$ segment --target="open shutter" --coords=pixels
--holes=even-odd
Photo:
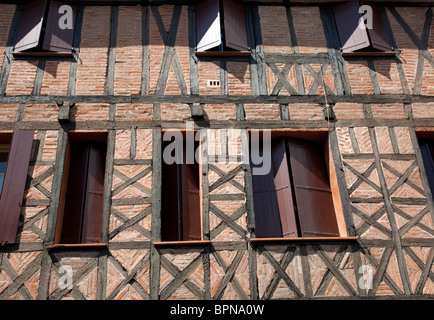
[[[59,13],[59,8],[64,4],[57,1],[51,1],[49,7],[45,34],[44,36],[43,49],[58,52],[70,52],[72,48],[74,35],[76,14],[76,6],[68,4],[68,7],[72,9],[72,22],[71,20],[72,29],[68,28],[63,29],[59,26],[64,26],[58,21],[65,15],[64,11]]]
[[[93,243],[101,241],[101,229],[103,205],[104,181],[105,171],[106,145],[102,143],[91,143],[89,146],[89,152],[87,176],[87,182],[85,194],[85,203],[83,217],[83,224],[81,238],[81,243]]]
[[[244,13],[244,6],[238,3],[236,3],[230,0],[223,0],[224,25],[225,33],[225,43],[227,47],[237,50],[243,51],[247,51],[248,49],[245,18]]]
[[[334,7],[333,10],[341,44],[341,48],[343,52],[352,52],[364,48],[368,47],[370,44],[368,36],[366,29],[359,27],[359,21],[361,16],[358,11],[359,9],[359,5],[357,0],[353,0]]]
[[[272,147],[272,159],[274,174],[274,183],[277,197],[283,237],[298,237],[297,226],[292,195],[290,178],[287,157],[285,149],[285,142],[283,138],[274,143]]]
[[[74,144],[71,144],[70,154],[71,156],[69,164],[69,176],[67,186],[65,205],[62,230],[60,243],[66,244],[71,243],[75,244],[80,243],[81,230],[83,213],[85,202],[85,197],[87,170],[89,154],[89,149],[87,145],[78,143]]]
[[[34,48],[38,46],[42,28],[45,10],[46,8],[47,0],[38,0],[24,5],[21,18],[20,27],[18,33],[18,38],[17,42],[15,46],[15,52],[20,52],[29,49]]]
[[[180,165],[182,169],[182,221],[183,239],[184,241],[191,240],[201,240],[201,219],[199,183],[199,167],[197,163],[193,164],[184,164],[186,163]]]
[[[372,8],[373,16],[373,29],[367,29],[371,40],[371,44],[373,48],[384,51],[390,51],[393,49],[390,44],[388,38],[383,21],[381,12],[381,8],[371,3],[369,4]]]
[[[14,243],[16,237],[21,209],[27,178],[28,169],[34,136],[34,131],[16,130],[13,134],[2,191],[0,198],[0,245],[6,243]]]
[[[162,191],[161,198],[161,241],[177,241],[182,240],[180,237],[179,218],[181,215],[181,201],[179,189],[180,183],[180,176],[178,179],[178,164],[174,163],[169,165],[163,159],[162,164],[162,182],[161,187]],[[171,142],[164,142],[163,151],[167,145]]]
[[[431,191],[432,192],[434,198],[434,143],[429,141],[430,140],[422,140],[420,143],[420,148],[422,155],[425,169]]]
[[[291,139],[288,143],[290,155],[290,160],[299,218],[302,237],[333,236],[339,236],[339,233],[333,203],[328,176],[321,144],[303,140]]]
[[[220,16],[219,0],[207,0],[196,5],[196,14],[197,36],[197,51],[205,51],[220,45],[221,43]]]
[[[266,175],[254,175],[252,169],[252,185],[254,201],[255,223],[255,229],[256,237],[260,238],[273,237],[282,237],[282,231],[279,213],[279,209],[274,181],[274,173],[271,169]],[[254,144],[252,144],[251,154],[259,152],[259,156],[262,156],[262,150],[254,150],[253,148]],[[252,168],[261,167],[262,164],[255,164],[250,160],[250,164]]]

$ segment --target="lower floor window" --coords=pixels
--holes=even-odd
[[[259,152],[265,160],[264,153],[271,152],[271,163],[270,170],[264,174],[254,174],[255,163],[251,160],[254,203],[256,237],[260,238],[271,237],[282,237],[286,238],[299,237],[322,237],[339,236],[338,227],[330,184],[324,142],[307,140],[290,137],[278,137],[271,140],[271,147],[268,152],[263,146],[259,146]],[[256,147],[251,144],[251,152]]]

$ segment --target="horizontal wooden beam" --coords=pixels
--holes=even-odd
[[[322,95],[292,95],[288,96],[264,95],[255,96],[249,95],[147,95],[143,96],[139,95],[85,95],[63,96],[42,96],[18,95],[16,96],[0,96],[0,105],[5,104],[54,104],[58,101],[68,101],[71,103],[93,103],[112,104],[139,103],[150,104],[154,103],[209,104],[226,104],[230,103],[261,104],[283,104],[312,103],[325,104],[325,97]],[[422,103],[434,102],[434,95],[416,95],[394,94],[375,94],[369,95],[355,94],[353,95],[328,95],[327,98],[328,103],[333,104],[344,102],[368,104],[401,103],[413,103],[417,102]]]

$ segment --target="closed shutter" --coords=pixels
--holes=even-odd
[[[248,49],[245,18],[244,13],[244,6],[238,3],[236,3],[230,0],[223,0],[224,23],[225,35],[225,43],[227,47],[237,50],[243,51],[247,51]]]
[[[73,243],[73,244],[80,243],[83,213],[85,202],[85,194],[87,179],[87,172],[89,153],[89,149],[87,145],[82,143],[74,143],[76,144],[71,144],[70,149],[69,176],[67,186],[62,230],[60,243],[66,244]]]
[[[201,216],[200,203],[199,180],[199,166],[197,163],[193,164],[184,164],[180,164],[182,173],[182,225],[183,239],[184,241],[193,240],[201,240]]]
[[[13,134],[2,191],[0,198],[0,245],[6,243],[14,243],[16,236],[27,177],[28,170],[34,135],[34,131],[16,130]]]
[[[45,0],[38,0],[24,5],[21,18],[20,27],[18,33],[18,38],[17,42],[15,46],[15,52],[19,52],[33,48],[37,47],[39,43],[47,1]]]
[[[57,1],[51,1],[49,7],[47,22],[43,45],[43,49],[58,52],[70,52],[72,48],[73,40],[74,36],[76,13],[76,6],[67,4],[72,10],[72,29],[66,28],[62,29],[59,24],[59,20],[65,15],[63,12],[59,13],[59,9],[63,4]]]
[[[180,237],[179,222],[179,218],[181,214],[180,209],[179,185],[178,180],[178,164],[175,163],[170,165],[166,164],[164,160],[162,162],[162,180],[161,215],[161,240],[166,241],[177,241],[182,240]],[[163,149],[164,151],[164,144]]]
[[[371,44],[373,48],[384,51],[388,51],[393,50],[389,42],[382,17],[381,10],[379,7],[373,4],[368,4],[372,7],[373,17],[373,29],[367,29],[371,40]]]
[[[424,140],[420,141],[420,148],[422,155],[425,169],[431,191],[432,192],[434,198],[434,143],[431,141],[427,140]]]
[[[274,173],[272,169],[266,175],[255,175],[252,170],[252,185],[254,201],[255,223],[255,229],[256,237],[262,238],[271,237],[282,237],[282,230],[279,213],[279,208],[274,181]],[[254,144],[252,144],[251,154],[258,153],[260,157],[264,151],[255,149]],[[263,164],[256,164],[250,161],[251,168],[259,167]]]
[[[103,201],[105,168],[106,150],[106,145],[101,143],[90,143],[88,150],[88,160],[87,181],[85,193],[85,202],[83,216],[83,223],[81,239],[81,243],[91,243],[100,242],[101,238],[101,227],[102,221]]]
[[[288,162],[285,147],[285,140],[282,137],[272,144],[272,159],[274,174],[274,183],[277,197],[283,237],[296,237],[298,236],[294,205],[292,195],[290,178],[288,166]]]
[[[333,10],[338,31],[341,44],[341,48],[343,52],[352,52],[364,48],[368,47],[370,44],[368,36],[366,29],[359,27],[359,21],[361,16],[358,11],[359,9],[359,5],[357,0],[354,0],[347,3],[342,4],[334,7]]]
[[[322,144],[302,140],[290,139],[288,143],[292,173],[302,237],[333,236],[339,236],[339,235],[327,171],[324,159]]]
[[[219,0],[206,0],[196,5],[196,14],[197,36],[197,51],[205,51],[220,45],[221,43],[220,16]]]

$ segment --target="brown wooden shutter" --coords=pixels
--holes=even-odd
[[[86,189],[85,194],[85,202],[83,216],[83,222],[81,238],[81,243],[91,243],[100,242],[101,238],[101,226],[102,222],[103,200],[105,170],[106,150],[106,145],[102,143],[91,143],[89,146],[89,152]]]
[[[255,233],[257,238],[276,237],[282,237],[282,231],[279,213],[279,208],[274,181],[274,173],[271,169],[267,174],[263,175],[254,174],[252,169],[252,186],[254,201],[255,223]],[[259,167],[263,164],[256,164],[250,161],[251,168]],[[251,152],[259,152],[259,156],[262,156],[263,150],[251,150]]]
[[[289,139],[288,144],[290,155],[290,160],[297,205],[301,231],[303,237],[332,236],[339,236],[338,230],[329,181],[322,145],[314,142],[295,139]]]
[[[292,195],[290,178],[288,166],[288,161],[285,148],[285,141],[282,137],[272,144],[272,159],[274,174],[274,183],[278,202],[279,212],[281,222],[282,234],[283,237],[296,237],[298,236],[296,220]]]
[[[247,51],[248,49],[245,18],[244,13],[244,6],[238,3],[236,3],[230,0],[223,0],[224,21],[225,37],[225,43],[227,47],[237,50],[243,51]]]
[[[6,243],[14,243],[16,236],[27,177],[28,170],[34,135],[34,131],[16,130],[13,134],[2,191],[0,198],[0,245]]]
[[[422,155],[425,169],[431,191],[434,198],[434,144],[432,141],[426,140],[422,140],[418,143],[420,144],[420,148]]]
[[[62,230],[60,243],[68,244],[69,243],[80,243],[82,222],[84,205],[85,205],[85,194],[87,179],[87,172],[89,153],[89,149],[86,144],[78,143],[72,143],[70,149],[69,176],[67,186]]]
[[[370,37],[372,47],[379,50],[386,51],[390,51],[393,49],[390,44],[388,38],[383,21],[381,12],[381,8],[373,4],[369,3],[372,8],[373,16],[373,29],[367,29]]]
[[[57,1],[51,1],[49,7],[45,34],[44,36],[43,49],[58,52],[70,52],[72,48],[73,40],[74,36],[76,13],[77,7],[73,5],[68,4],[68,6],[72,8],[73,12],[73,29],[61,29],[59,25],[59,19],[62,17],[63,13],[59,13],[59,8],[64,4]]]
[[[161,241],[177,241],[182,240],[179,225],[179,218],[181,215],[181,201],[179,189],[180,183],[178,171],[178,164],[175,163],[170,165],[166,164],[163,159],[162,164],[162,186],[161,209]]]
[[[352,52],[364,48],[368,47],[370,44],[368,36],[366,29],[359,28],[359,20],[361,16],[358,11],[359,9],[359,5],[357,0],[353,0],[334,7],[333,10],[338,31],[341,44],[341,48],[343,52]]]
[[[181,164],[182,178],[182,225],[183,239],[184,241],[191,240],[201,240],[201,219],[199,181],[199,166],[197,163],[193,164],[187,164]]]
[[[21,18],[20,27],[18,33],[18,38],[17,42],[15,46],[15,52],[20,52],[29,49],[37,47],[39,43],[47,1],[48,0],[38,0],[24,5]]]
[[[206,0],[196,5],[196,15],[197,37],[197,51],[205,51],[220,45],[221,43],[220,16],[219,0]]]

